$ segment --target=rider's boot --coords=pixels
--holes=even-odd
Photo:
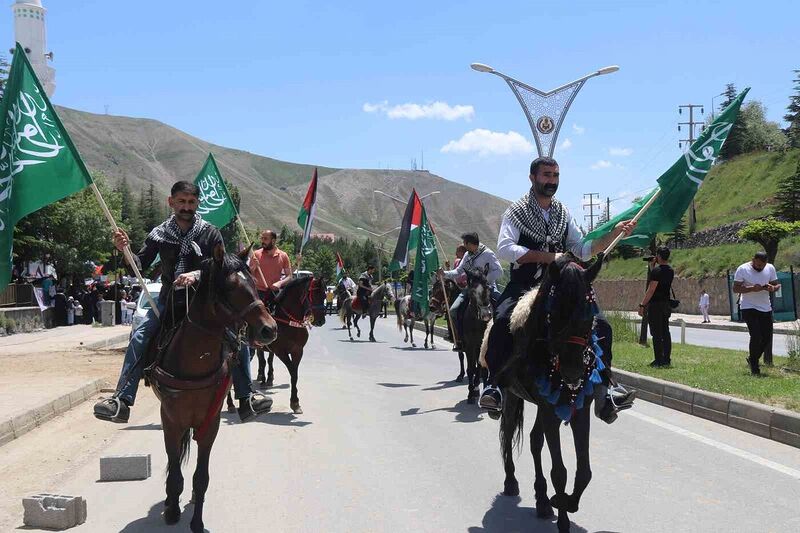
[[[248,397],[239,399],[239,404],[238,411],[241,421],[245,422],[259,415],[266,413],[270,411],[273,403],[272,399],[258,392],[253,392]]]
[[[129,419],[130,409],[128,402],[117,396],[101,400],[94,405],[94,416],[101,420],[119,423],[127,423]]]
[[[481,408],[486,409],[491,412],[501,412],[503,407],[503,396],[500,388],[494,385],[490,385],[485,387],[480,397],[479,404]]]

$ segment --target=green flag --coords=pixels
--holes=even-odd
[[[200,203],[197,212],[203,219],[218,228],[222,228],[232,221],[238,214],[212,154],[209,154],[205,164],[196,178],[194,182],[200,190]]]
[[[21,46],[17,43],[0,110],[0,209],[0,291],[10,282],[12,267],[13,228],[19,220],[33,212],[83,189],[92,183],[90,175],[39,82]]]
[[[417,245],[417,251],[412,289],[412,300],[417,303],[422,314],[426,314],[429,310],[429,290],[428,285],[430,276],[439,269],[439,259],[435,244],[435,237],[432,229],[428,221],[424,206],[422,206],[419,227],[419,239]]]
[[[658,180],[658,186],[628,209],[595,229],[585,237],[584,241],[602,238],[611,232],[617,223],[633,218],[647,201],[660,189],[660,195],[639,220],[634,234],[621,240],[620,244],[642,247],[646,247],[657,233],[665,233],[673,231],[687,210],[712,165],[737,118],[741,104],[749,89],[747,88],[707,127],[684,155],[666,172]]]

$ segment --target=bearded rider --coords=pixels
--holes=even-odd
[[[565,252],[570,252],[578,258],[585,261],[604,249],[621,233],[629,236],[637,224],[633,221],[625,221],[618,223],[610,234],[600,239],[583,243],[583,234],[564,205],[554,198],[559,184],[560,173],[558,163],[550,157],[539,157],[531,163],[529,176],[532,186],[529,192],[507,209],[502,218],[497,247],[497,258],[511,262],[510,282],[499,299],[494,315],[494,323],[489,336],[486,357],[491,385],[484,389],[479,402],[481,407],[491,411],[501,411],[503,404],[502,392],[498,384],[498,373],[505,365],[512,352],[513,335],[510,331],[510,317],[520,297],[541,282],[547,266]],[[633,394],[622,390],[612,389],[613,404],[622,405],[631,403]],[[609,341],[611,337],[611,326],[603,319],[597,319],[597,336]],[[602,418],[610,423],[616,416],[613,412]],[[601,346],[610,357],[610,344],[606,347],[601,341]],[[600,416],[599,410],[604,402],[598,401],[595,412]]]
[[[128,423],[130,410],[134,404],[140,380],[143,374],[143,359],[150,341],[158,332],[161,324],[159,316],[164,316],[167,298],[172,286],[181,293],[200,281],[200,261],[213,256],[214,247],[224,244],[219,230],[203,220],[196,213],[199,203],[199,188],[188,181],[180,181],[173,184],[168,202],[173,214],[169,219],[153,229],[147,237],[141,250],[133,258],[139,269],[148,268],[159,255],[161,260],[162,286],[158,301],[158,317],[152,308],[133,332],[126,352],[120,377],[114,395],[95,404],[94,414],[97,419],[119,423]],[[239,401],[238,411],[242,422],[269,411],[273,401],[260,393],[251,391],[250,354],[249,346],[240,342],[239,357],[240,364],[230,366],[236,397]],[[121,229],[114,233],[114,245],[122,252],[129,243],[128,235]],[[181,294],[171,299],[178,304],[185,297]]]

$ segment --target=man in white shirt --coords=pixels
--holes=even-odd
[[[710,304],[710,298],[706,290],[702,288],[699,303],[699,307],[703,316],[703,323],[711,323],[708,311]]]
[[[528,193],[509,207],[503,216],[497,244],[497,258],[511,262],[510,282],[506,287],[495,310],[494,323],[489,337],[486,357],[491,385],[485,388],[480,399],[480,407],[496,412],[502,409],[502,395],[497,381],[497,374],[504,366],[512,350],[513,338],[509,328],[512,311],[522,294],[539,284],[548,265],[565,252],[570,252],[581,260],[588,260],[595,254],[605,249],[619,233],[630,235],[637,223],[630,221],[620,222],[610,234],[600,240],[582,242],[583,234],[565,206],[554,197],[558,187],[560,174],[557,162],[549,157],[539,157],[531,163],[529,177],[532,187]]]
[[[735,272],[733,291],[741,295],[741,313],[747,325],[750,337],[748,362],[752,375],[760,375],[759,359],[763,353],[765,364],[771,365],[773,325],[772,306],[769,294],[776,292],[780,287],[774,266],[768,262],[767,252],[759,251],[754,256],[752,260],[739,266]]]

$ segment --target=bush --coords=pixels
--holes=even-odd
[[[788,361],[786,366],[794,370],[800,371],[800,326],[796,325],[792,328],[791,332],[787,337]]]
[[[638,336],[636,328],[636,323],[628,318],[627,314],[619,311],[604,312],[604,316],[609,323],[613,331],[613,340],[615,344],[619,342],[629,342],[634,343],[638,342]]]

